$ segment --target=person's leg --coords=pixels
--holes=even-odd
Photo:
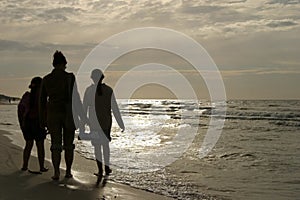
[[[52,177],[53,180],[58,180],[60,175],[60,167],[62,146],[62,123],[61,121],[62,117],[60,113],[50,113],[48,112],[47,118],[47,122],[48,128],[51,138],[51,152],[52,162],[54,169],[54,174]]]
[[[49,170],[48,169],[44,167],[45,153],[44,144],[44,140],[42,139],[43,140],[36,141],[36,145],[37,149],[38,157],[40,169],[41,172],[45,172]]]
[[[61,155],[61,151],[56,150],[52,150],[51,156],[52,160],[52,162],[54,169],[54,175],[52,177],[53,180],[58,180],[60,175],[60,170],[59,166],[60,168]]]
[[[104,141],[102,147],[103,145],[104,164],[105,162],[105,174],[108,175],[109,175],[112,171],[109,166],[110,166],[110,150],[109,143],[108,141]]]
[[[98,186],[102,180],[103,174],[103,168],[102,164],[103,166],[102,157],[102,145],[98,143],[93,143],[92,141],[92,143],[94,146],[94,150],[95,154],[96,162],[98,169],[98,173],[95,173],[95,174],[97,177],[96,185]]]
[[[107,175],[108,176],[112,171],[109,166],[110,166],[110,151],[109,142],[111,141],[110,130],[110,129],[106,130],[103,130],[104,134],[104,137],[102,139],[103,153],[104,157],[105,169],[105,175]]]
[[[74,140],[75,130],[72,128],[66,128],[68,127],[64,128],[63,139],[63,145],[64,143],[63,149],[65,150],[65,154],[66,172],[65,177],[67,178],[71,178],[72,176],[71,169],[74,157],[74,153],[75,145],[73,144]]]
[[[102,152],[101,148],[102,148],[100,144],[96,144],[98,145],[94,145],[94,151],[97,165],[98,169],[98,175],[102,175],[103,174],[102,157]]]
[[[74,157],[74,150],[72,149],[65,149],[65,158],[66,168],[66,172],[65,177],[67,178],[71,178],[72,176],[71,169]]]
[[[28,169],[28,164],[30,156],[34,141],[32,140],[26,140],[25,149],[24,147],[23,156],[23,163],[22,170],[24,171]]]

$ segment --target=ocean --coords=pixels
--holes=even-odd
[[[227,101],[227,112],[218,112],[216,104],[206,101],[195,102],[186,100],[120,100],[119,105],[126,128],[125,132],[121,133],[115,121],[113,123],[111,149],[111,163],[113,170],[111,177],[113,181],[130,185],[134,187],[171,197],[178,199],[300,199],[300,144],[300,100],[239,100]],[[24,144],[17,120],[16,105],[0,105],[0,129],[9,131],[12,135],[13,143],[20,146]],[[220,137],[213,149],[202,159],[199,151],[208,129],[212,128],[209,122],[212,116],[220,119],[225,118],[225,123]],[[76,150],[79,154],[88,159],[94,159],[93,147],[90,141],[76,140]],[[180,132],[187,135],[176,140],[176,135]]]

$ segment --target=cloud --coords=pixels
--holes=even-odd
[[[83,10],[79,8],[67,7],[60,7],[58,8],[46,9],[41,12],[37,12],[36,15],[38,17],[46,22],[49,21],[59,22],[60,21],[67,21],[69,17],[75,17],[76,15],[80,15]]]
[[[227,3],[232,4],[245,3],[247,0],[237,0],[233,1],[230,1]]]
[[[57,49],[72,50],[83,51],[87,49],[89,50],[97,45],[95,44],[87,44],[89,43],[83,44],[59,44],[47,43],[39,42],[33,43],[17,41],[7,40],[0,39],[0,52],[3,51],[20,51],[25,52],[23,51],[40,52],[49,52],[49,49]]]
[[[199,35],[203,37],[212,37],[218,35],[222,35],[226,37],[233,37],[250,34],[262,32],[284,31],[295,28],[299,27],[299,25],[298,21],[291,19],[269,20],[271,19],[261,19],[259,20],[250,20],[232,23],[228,24],[229,23],[216,23],[213,25],[205,26],[201,28],[199,28]]]
[[[300,0],[272,0],[266,3],[271,4],[276,4],[291,5],[300,4]]]
[[[26,23],[31,24],[39,24],[49,22],[57,22],[66,21],[69,19],[76,19],[78,15],[80,15],[84,11],[82,8],[74,6],[74,1],[68,1],[70,2],[65,1],[64,4],[47,1],[39,1],[39,2],[28,0],[22,0],[14,2],[14,1],[5,0],[1,2],[0,11],[0,21],[3,23],[9,23],[22,24]]]
[[[145,26],[158,26],[172,28],[188,35],[203,43],[207,42],[206,47],[214,46],[216,41],[220,49],[225,42],[226,49],[219,50],[225,52],[238,46],[235,41],[243,42],[247,36],[254,38],[246,43],[259,45],[265,41],[260,40],[261,34],[267,34],[271,36],[284,33],[285,37],[281,37],[281,41],[294,41],[299,40],[300,17],[299,12],[300,6],[299,1],[269,0],[256,1],[238,0],[222,0],[218,1],[208,0],[203,1],[195,0],[117,0],[87,1],[73,0],[53,1],[47,0],[43,1],[25,0],[2,0],[0,6],[1,31],[0,36],[1,51],[38,51],[45,52],[56,48],[77,51],[82,48],[84,53],[109,36],[128,29]],[[271,51],[266,45],[259,50],[263,55]],[[245,44],[242,51],[248,51]]]
[[[27,49],[29,48],[25,47],[27,46],[21,43],[16,41],[4,40],[0,40],[0,51],[15,50],[19,51],[23,51]]]
[[[299,8],[295,4],[300,1],[267,0],[259,2],[243,0],[221,0],[217,2],[209,0],[204,1],[192,0],[142,0],[137,2],[133,0],[99,1],[83,1],[75,0],[53,1],[43,1],[37,2],[30,0],[22,0],[15,2],[8,0],[3,0],[0,9],[0,19],[3,29],[7,26],[12,27],[22,28],[26,26],[34,28],[35,33],[39,31],[37,25],[49,25],[49,35],[45,35],[46,41],[54,35],[61,40],[70,40],[70,33],[66,34],[65,38],[58,28],[54,33],[54,27],[58,24],[63,24],[67,27],[69,32],[75,32],[91,38],[97,31],[101,33],[105,32],[116,32],[130,28],[145,26],[161,26],[175,29],[195,36],[200,35],[205,38],[213,36],[222,37],[227,37],[242,33],[251,32],[284,30],[291,29],[298,26],[300,17],[298,13]],[[295,7],[280,7],[280,4],[293,4]],[[8,35],[8,38],[14,40],[9,32],[2,35]],[[41,27],[43,33],[46,27]],[[254,30],[258,27],[258,31]]]
[[[282,20],[272,21],[267,23],[266,26],[273,28],[288,27],[297,26],[298,24],[299,23],[290,19],[284,19]]]
[[[271,67],[268,68],[266,67],[262,68],[243,69],[227,70],[222,70],[221,73],[224,78],[229,78],[234,76],[238,77],[239,76],[260,75],[276,75],[274,74],[281,75],[291,75],[300,74],[300,71],[296,68],[288,68],[284,69]]]
[[[180,11],[184,14],[195,14],[199,15],[207,13],[212,13],[217,12],[225,8],[221,6],[200,5],[196,6],[192,6],[188,5],[189,6],[185,6],[181,7]]]

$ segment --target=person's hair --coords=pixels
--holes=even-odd
[[[67,61],[65,57],[61,51],[56,50],[56,51],[53,56],[53,61],[52,63],[53,67],[57,67],[56,66],[61,64],[66,65],[67,63]]]
[[[102,94],[102,88],[101,86],[103,78],[104,80],[104,75],[102,71],[99,69],[94,69],[91,74],[91,78],[93,79],[96,84],[97,82],[97,90],[96,88],[97,95],[101,96]]]
[[[100,97],[102,94],[102,89],[101,84],[102,86],[102,81],[104,78],[103,74],[98,82],[97,87],[97,93]]]
[[[31,82],[30,86],[29,86],[31,90],[30,95],[30,99],[29,104],[30,102],[30,108],[33,108],[36,103],[36,101],[39,99],[35,98],[39,95],[37,94],[40,90],[40,86],[42,81],[42,78],[40,77],[34,77],[31,81]]]

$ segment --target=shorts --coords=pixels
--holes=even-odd
[[[25,119],[25,126],[22,130],[24,139],[27,141],[28,140],[42,141],[43,140],[46,138],[46,133],[45,129],[41,128],[40,125],[39,120],[37,119]]]

